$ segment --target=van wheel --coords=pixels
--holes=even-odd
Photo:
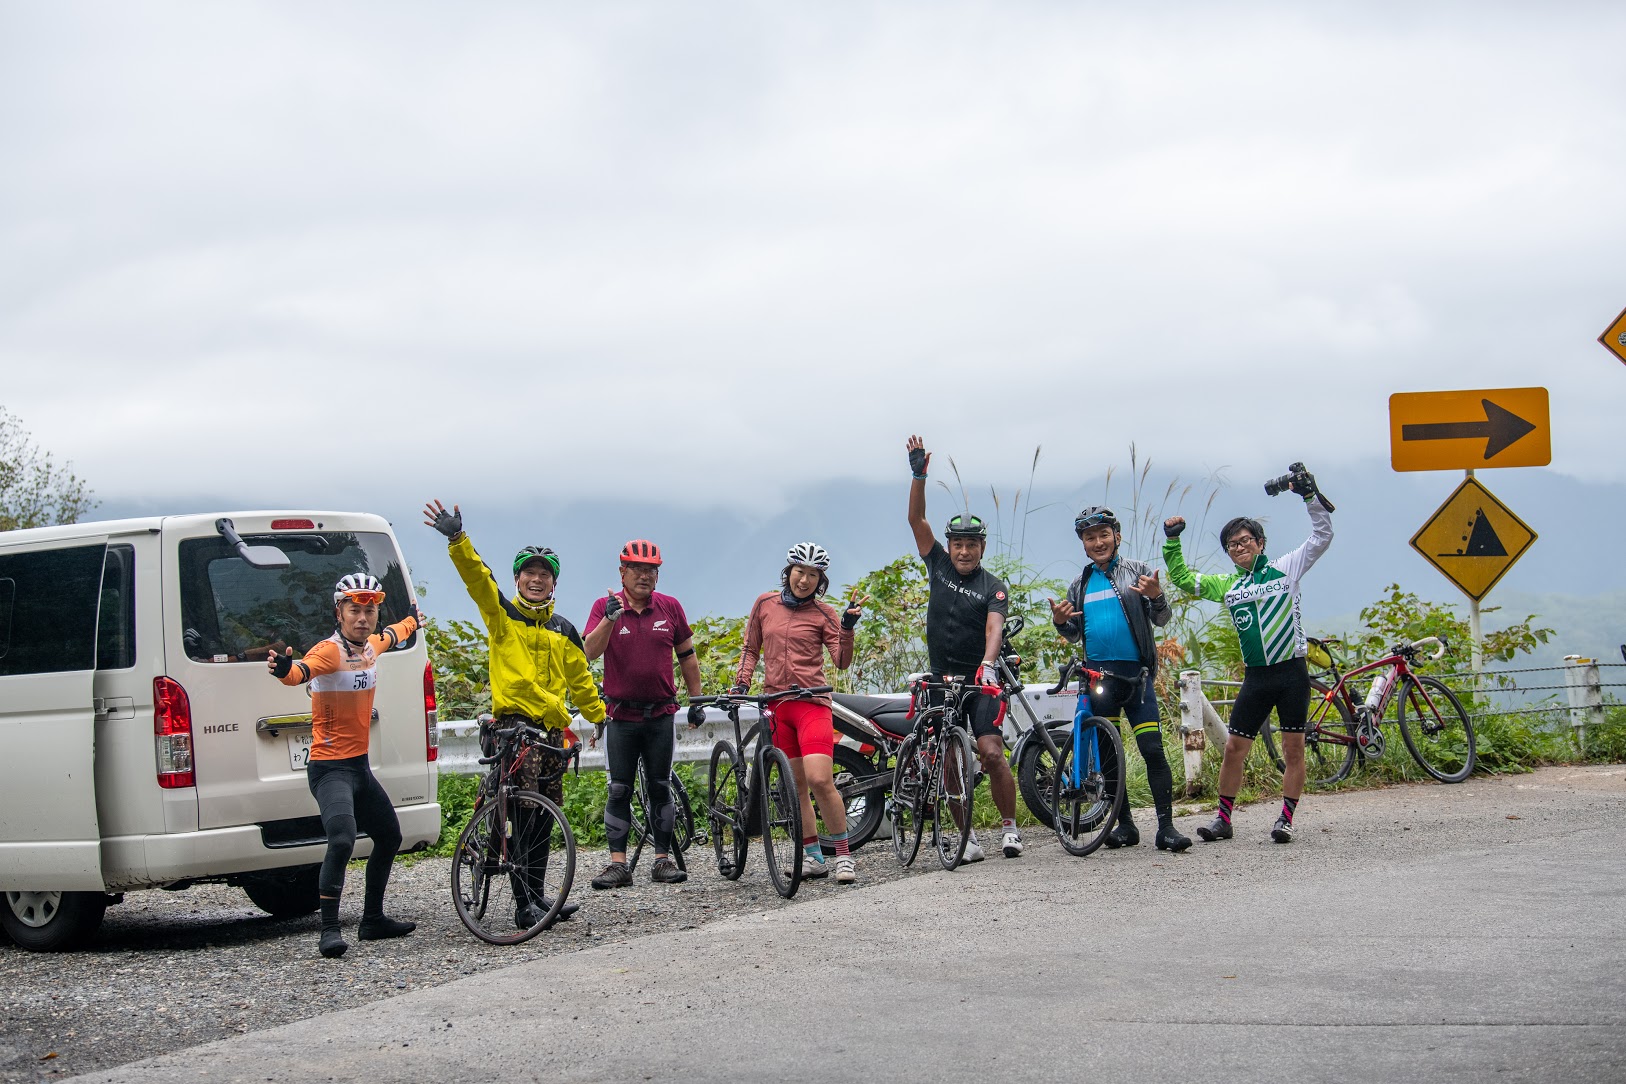
[[[319,903],[318,878],[320,867],[313,865],[273,871],[245,880],[241,887],[255,905],[275,918],[296,918],[318,911]]]
[[[68,950],[82,944],[96,931],[102,921],[108,898],[101,892],[23,891],[6,890],[0,908],[0,925],[19,947],[40,952]]]

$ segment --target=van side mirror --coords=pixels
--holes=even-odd
[[[252,567],[262,569],[277,569],[289,567],[291,562],[286,554],[279,548],[272,546],[251,546],[244,542],[238,534],[231,519],[223,517],[215,520],[215,528],[228,543],[234,547],[241,558]]]

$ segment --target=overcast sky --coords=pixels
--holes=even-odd
[[[1097,475],[1133,442],[1171,468],[1263,476],[1302,456],[1321,472],[1387,458],[1387,396],[1396,391],[1539,385],[1552,389],[1554,469],[1592,482],[1625,480],[1626,369],[1593,341],[1626,302],[1626,65],[1626,4],[931,3],[191,3],[0,3],[0,401],[107,499],[218,494],[228,502],[375,508],[379,493],[593,495],[752,506],[832,478],[899,478],[904,436],[918,430],[977,480],[1020,484],[1038,443],[1056,475]]]

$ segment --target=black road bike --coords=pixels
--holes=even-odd
[[[517,786],[518,773],[527,753],[534,748],[563,757],[566,765],[579,760],[580,745],[565,749],[548,743],[545,732],[527,724],[490,731],[497,744],[494,754],[478,760],[491,768],[481,781],[472,814],[455,847],[451,871],[452,896],[460,920],[476,937],[493,944],[518,944],[554,924],[568,899],[575,871],[576,843],[567,817],[547,796]]]
[[[987,695],[984,690],[960,677],[945,675],[940,682],[924,676],[913,682],[911,692],[918,711],[918,722],[898,750],[888,807],[892,825],[893,850],[901,864],[908,867],[917,856],[927,822],[932,824],[932,839],[942,868],[953,871],[963,860],[971,833],[977,762],[967,723],[966,697]]]
[[[769,877],[775,889],[784,899],[794,897],[802,878],[802,827],[800,798],[787,755],[772,744],[774,705],[784,699],[803,699],[832,692],[831,687],[793,688],[762,696],[737,694],[692,698],[690,702],[722,709],[733,724],[734,740],[721,739],[713,746],[708,775],[707,820],[720,875],[734,881],[743,874],[751,836],[761,837]],[[747,734],[741,729],[740,708],[748,704],[757,705],[762,721]]]

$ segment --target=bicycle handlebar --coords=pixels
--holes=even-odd
[[[1421,648],[1430,643],[1437,645],[1437,650],[1425,657],[1432,659],[1440,659],[1448,649],[1448,642],[1437,636],[1429,636],[1401,645],[1395,649],[1395,654],[1410,655],[1418,653]]]
[[[826,685],[817,687],[803,688],[796,686],[778,692],[754,696],[743,693],[728,693],[708,696],[692,697],[688,700],[690,705],[711,706],[725,706],[749,703],[754,703],[760,706],[783,699],[828,694],[834,691],[832,686]]]
[[[1047,695],[1055,695],[1062,692],[1071,681],[1078,677],[1086,677],[1092,682],[1099,682],[1108,679],[1131,685],[1135,684],[1139,679],[1104,671],[1096,670],[1086,667],[1083,659],[1074,659],[1060,667],[1058,684],[1047,690]]]

